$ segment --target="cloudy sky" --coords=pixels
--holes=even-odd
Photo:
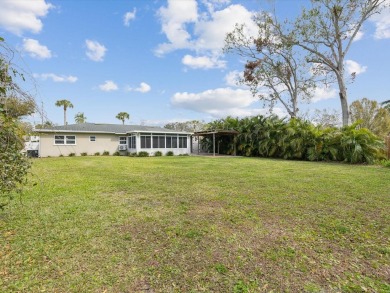
[[[10,46],[20,53],[18,61],[31,75],[34,81],[29,90],[34,94],[38,103],[43,104],[45,113],[49,120],[60,125],[63,121],[62,110],[54,105],[58,99],[69,99],[75,107],[68,110],[68,121],[73,122],[76,112],[84,112],[88,122],[119,123],[115,116],[122,111],[128,112],[132,118],[126,123],[137,124],[141,123],[163,125],[168,122],[197,119],[207,121],[227,116],[242,116],[268,113],[262,104],[244,87],[236,85],[237,76],[242,72],[245,61],[234,55],[227,55],[222,53],[226,33],[232,30],[236,23],[246,23],[249,30],[256,31],[251,19],[255,12],[269,9],[271,1],[261,0],[236,1],[232,0],[127,0],[103,1],[81,0],[0,0],[0,34]],[[382,101],[390,98],[390,13],[387,11],[370,19],[364,27],[346,59],[346,68],[357,75],[355,82],[348,86],[350,102],[365,97]],[[336,89],[318,89],[312,104],[299,107],[304,111],[308,109],[340,109]],[[301,0],[280,0],[275,3],[279,17],[293,17],[307,1]],[[282,115],[284,110],[277,105],[275,112]],[[40,118],[36,115],[31,122],[40,123]]]

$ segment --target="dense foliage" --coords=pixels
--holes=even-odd
[[[20,131],[21,131],[17,121],[10,117],[6,116],[4,110],[0,107],[0,209],[2,209],[9,201],[14,193],[20,191],[20,188],[25,181],[25,177],[30,166],[30,162],[21,152],[24,146]]]
[[[361,121],[361,126],[368,129],[376,135],[383,138],[387,137],[390,133],[390,112],[386,108],[382,107],[378,102],[374,100],[370,100],[366,98],[362,98],[364,99],[354,101],[350,107],[351,114],[351,118],[352,122]]]
[[[285,120],[274,116],[269,117],[257,116],[240,119],[229,117],[208,123],[208,129],[234,129],[241,133],[234,138],[225,136],[221,136],[216,139],[219,146],[219,153],[224,154],[232,154],[235,147],[238,155],[277,158],[296,160],[325,161],[341,161],[351,163],[371,163],[376,159],[383,157],[384,144],[382,140],[365,128],[361,128],[358,122],[342,128],[316,126],[307,121],[297,119]],[[202,140],[203,148],[211,150],[212,146],[211,139],[206,138]]]
[[[192,132],[201,131],[204,127],[204,123],[203,121],[195,120],[190,120],[192,121],[178,122],[172,122],[165,125],[164,128],[173,130],[182,131]]]
[[[23,137],[26,133],[25,123],[20,120],[20,116],[29,115],[35,111],[35,101],[25,92],[20,88],[16,81],[19,78],[24,80],[23,74],[19,73],[11,62],[13,54],[13,51],[4,43],[4,39],[0,37],[0,210],[6,205],[15,193],[19,191],[25,180],[30,164],[27,158],[22,153],[24,145]]]

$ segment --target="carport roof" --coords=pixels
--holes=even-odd
[[[238,135],[239,133],[238,131],[234,130],[207,130],[209,131],[204,131],[194,132],[193,136],[201,136],[214,135],[212,134],[219,135]]]

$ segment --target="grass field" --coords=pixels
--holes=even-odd
[[[0,215],[0,292],[267,292],[390,292],[390,169],[376,166],[356,166],[340,164],[303,162],[248,158],[164,157],[150,158],[107,157],[41,158],[34,161],[30,182],[22,198],[13,201]]]

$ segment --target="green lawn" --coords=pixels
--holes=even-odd
[[[0,292],[271,292],[338,292],[390,292],[390,169],[383,167],[244,158],[175,157],[139,158],[121,157],[74,157],[38,159],[34,161],[30,182],[21,200],[17,199],[0,214]]]

